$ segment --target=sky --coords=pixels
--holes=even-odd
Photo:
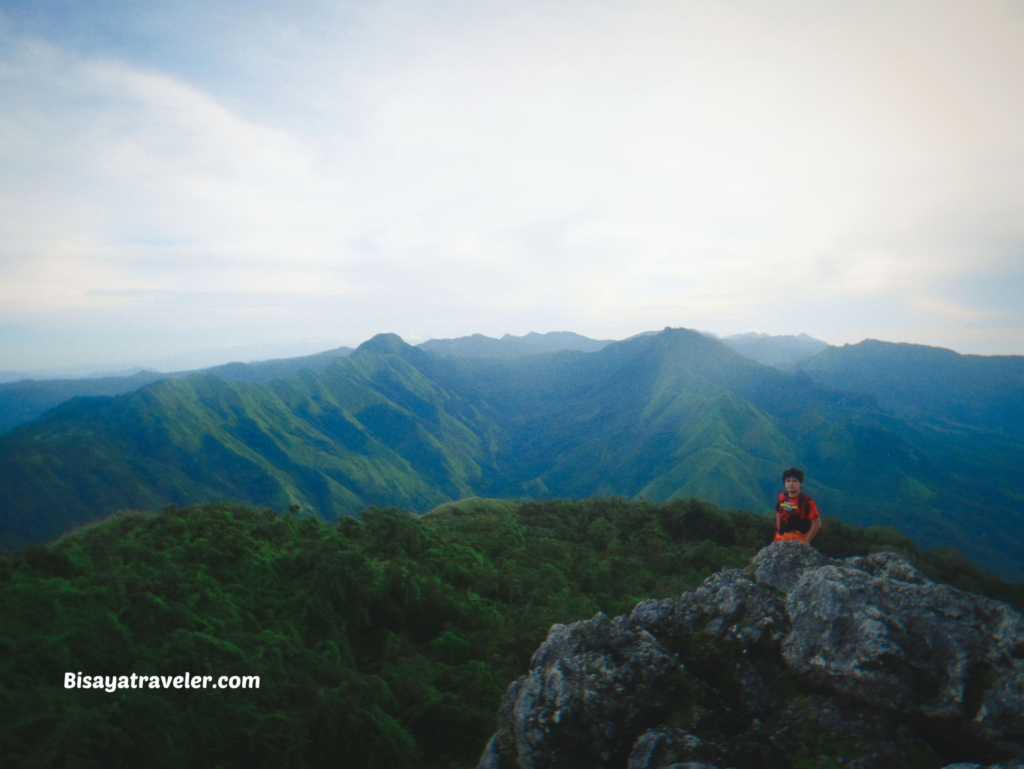
[[[963,353],[1024,355],[1024,3],[992,0],[793,0],[515,0],[335,0],[0,0],[0,371],[110,370],[131,364],[175,368],[312,353],[394,331],[412,344],[434,338],[569,330],[602,340],[668,326],[731,333],[807,334],[837,345],[871,338],[948,347]]]

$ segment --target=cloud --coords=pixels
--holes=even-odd
[[[308,201],[322,197],[323,183],[313,171],[314,158],[297,139],[285,132],[244,122],[203,93],[165,74],[138,71],[120,62],[78,58],[37,42],[16,44],[2,71],[5,102],[0,149],[4,169],[2,229],[7,307],[65,302],[67,286],[83,299],[88,287],[128,288],[142,286],[192,288],[224,282],[250,289],[290,281],[272,271],[287,250],[316,258],[325,245],[316,235],[323,227],[310,212]],[[21,289],[27,286],[41,287],[26,295]]]
[[[990,323],[984,276],[1001,274],[1020,289],[1020,244],[1024,243],[1024,104],[1016,94],[1024,60],[1024,21],[1011,5],[996,2],[862,3],[851,5],[674,2],[406,3],[259,5],[244,13],[230,2],[184,7],[142,3],[131,7],[122,35],[71,33],[42,25],[33,37],[9,24],[0,47],[0,170],[0,315],[10,322],[91,325],[97,335],[111,322],[135,324],[168,347],[196,344],[196,334],[174,336],[173,307],[217,320],[206,334],[211,344],[232,344],[334,327],[348,344],[387,329],[412,337],[570,329],[610,338],[670,324],[734,331],[809,332],[836,341],[859,341],[887,318],[885,329]],[[828,318],[781,309],[779,296],[819,299]],[[1018,345],[1019,334],[991,329],[990,344]],[[1003,330],[1021,324],[1021,315],[1002,308]],[[140,45],[142,29],[157,43]]]

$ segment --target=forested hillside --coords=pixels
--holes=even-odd
[[[866,340],[858,344],[829,348],[799,366],[816,382],[826,387],[873,395],[884,406],[904,415],[1001,432],[1019,439],[1024,430],[1024,356],[995,356],[961,355],[951,350],[926,346]]]
[[[312,355],[250,363],[229,363],[194,372],[161,373],[154,371],[140,371],[134,375],[36,381],[29,379],[0,384],[0,435],[20,425],[37,418],[50,409],[75,397],[114,395],[132,392],[153,382],[196,374],[210,375],[227,382],[238,381],[266,384],[275,379],[291,376],[302,370],[322,371],[336,358],[351,354],[351,348],[342,347]]]
[[[491,732],[504,688],[526,670],[530,657],[552,623],[626,612],[641,598],[679,595],[722,567],[744,567],[772,535],[772,518],[688,500],[657,504],[610,499],[526,503],[474,499],[447,504],[419,518],[394,510],[371,509],[333,524],[224,503],[117,516],[46,546],[32,546],[12,556],[0,556],[0,767],[101,765],[111,767],[255,766],[332,767],[391,767],[462,769],[474,766]],[[828,518],[815,545],[837,558],[888,549],[903,553],[929,576],[1024,606],[1023,589],[979,572],[955,552],[924,553],[892,529],[860,530]],[[173,688],[173,676],[259,676],[259,688]],[[125,686],[111,690],[64,687],[66,673],[125,678]],[[132,689],[131,675],[160,678]]]
[[[1023,578],[1024,520],[1022,516],[1024,445],[1019,435],[884,406],[877,397],[815,384],[808,373],[791,374],[755,363],[719,341],[681,328],[607,345],[597,352],[569,351],[511,359],[447,358],[408,345],[395,335],[379,335],[320,371],[308,369],[262,384],[200,376],[164,381],[118,397],[75,399],[0,438],[0,545],[10,548],[53,538],[73,527],[121,509],[141,509],[221,499],[285,508],[295,504],[328,520],[356,514],[367,505],[394,505],[422,512],[444,502],[474,495],[520,499],[617,495],[654,501],[693,496],[728,506],[769,512],[780,487],[780,469],[796,463],[808,471],[807,489],[826,515],[856,524],[892,524],[926,547],[954,546],[1007,577]]]

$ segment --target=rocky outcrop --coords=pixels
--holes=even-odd
[[[836,561],[799,544],[777,543],[762,550],[745,572],[730,570],[714,574],[698,589],[679,598],[641,602],[630,615],[610,619],[602,615],[570,625],[555,625],[532,660],[529,672],[507,689],[495,732],[477,769],[679,769],[811,766],[817,761],[852,767],[940,766],[961,762],[1024,768],[1024,619],[1005,604],[930,581],[899,556],[887,553]]]
[[[508,734],[521,765],[581,767],[622,763],[635,735],[664,715],[679,692],[676,671],[680,665],[674,656],[665,650],[648,631],[616,622],[599,613],[594,619],[568,626],[556,624],[532,659],[530,672],[512,685],[506,693],[500,717],[511,726]]]

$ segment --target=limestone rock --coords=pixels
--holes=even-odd
[[[1019,716],[1022,696],[1020,657],[1024,655],[1024,620],[1005,604],[930,581],[897,556],[886,552],[805,570],[789,595],[787,607],[793,627],[783,644],[783,655],[790,670],[810,683],[825,687],[878,709],[939,719],[972,722],[970,731],[993,741],[1024,740],[1024,717]]]
[[[658,721],[679,696],[678,659],[664,650],[645,630],[598,614],[592,620],[551,627],[548,637],[532,659],[529,673],[510,686],[499,714],[499,725],[523,769],[544,769],[548,767],[609,767],[624,762],[636,736]],[[491,740],[481,765],[495,766],[503,742]]]
[[[759,588],[737,570],[724,570],[709,577],[700,588],[677,599],[650,600],[639,603],[629,616],[628,623],[645,629],[657,636],[682,637],[701,630],[708,634],[729,637],[733,642],[751,645],[776,645],[789,633],[790,625],[784,604],[778,596]]]
[[[791,591],[805,572],[835,562],[811,547],[796,542],[777,542],[763,549],[755,556],[752,562],[755,578],[759,583],[769,585],[787,593]]]
[[[599,614],[592,620],[553,627],[532,661],[529,673],[508,687],[495,733],[477,769],[615,768],[640,769],[708,769],[745,766],[790,767],[798,760],[825,759],[855,769],[917,765],[924,759],[937,765],[969,757],[991,769],[1023,769],[1024,747],[1024,619],[1007,605],[930,581],[905,560],[889,552],[835,561],[802,544],[776,543],[757,553],[747,574],[731,569],[710,576],[699,589],[678,598],[643,601],[627,616],[611,619]]]
[[[637,739],[628,759],[627,769],[676,769],[680,767],[718,769],[710,765],[694,760],[701,752],[701,740],[688,732],[676,728],[662,727],[647,731]]]

